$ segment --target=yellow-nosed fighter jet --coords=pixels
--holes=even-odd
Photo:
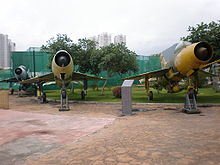
[[[69,84],[72,80],[84,80],[84,88],[87,88],[87,80],[105,80],[104,78],[100,78],[95,76],[88,75],[73,71],[73,61],[71,56],[68,52],[64,50],[59,50],[54,56],[52,62],[52,72],[48,74],[41,76],[28,79],[19,82],[17,83],[24,84],[29,84],[34,83],[40,85],[41,85],[46,82],[55,81],[57,85],[61,88],[60,92],[61,98],[61,105],[59,110],[61,111],[65,110],[69,110],[68,101],[67,91],[66,90]]]
[[[204,71],[203,69],[208,67],[215,63],[216,63],[220,62],[220,60],[215,61],[210,63],[209,61],[212,59],[213,53],[212,47],[206,42],[201,42],[190,44],[192,43],[186,42],[181,42],[174,47],[173,52],[172,51],[167,54],[167,56],[162,56],[162,65],[163,69],[132,76],[125,78],[122,80],[134,79],[136,80],[141,79],[145,79],[145,87],[147,91],[149,88],[149,78],[156,77],[165,77],[165,79],[169,82],[169,86],[168,88],[170,93],[175,93],[180,91],[180,88],[178,84],[183,78],[203,75],[204,76],[214,76],[212,73]]]

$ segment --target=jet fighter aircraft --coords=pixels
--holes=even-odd
[[[61,88],[60,92],[61,100],[61,105],[59,109],[61,111],[69,110],[68,101],[67,88],[69,84],[72,80],[84,80],[84,85],[86,89],[87,87],[87,80],[105,80],[104,78],[100,78],[95,76],[88,75],[73,71],[73,61],[71,56],[68,52],[64,50],[59,50],[54,56],[52,60],[52,72],[48,74],[41,76],[28,79],[17,82],[24,85],[34,83],[39,85],[37,86],[40,86],[44,84],[42,83],[53,81],[55,81],[57,85]]]
[[[181,42],[176,46],[174,51],[173,52],[168,54],[169,58],[163,57],[162,62],[163,60],[163,67],[162,69],[133,76],[128,77],[123,79],[123,80],[134,79],[136,80],[145,78],[145,88],[148,92],[149,86],[149,78],[156,77],[165,77],[165,78],[169,83],[169,92],[174,93],[179,92],[181,89],[178,83],[184,78],[188,78],[197,77],[196,79],[198,80],[198,76],[201,75],[208,76],[206,77],[214,76],[212,73],[204,71],[203,69],[208,67],[215,63],[216,63],[220,62],[220,60],[215,61],[210,63],[208,62],[212,59],[213,53],[212,47],[206,42],[201,42],[190,44],[192,43],[186,42]],[[198,82],[196,84],[192,84],[197,88],[198,86]]]
[[[27,68],[25,66],[22,65],[18,66],[16,69],[15,67],[14,74],[16,76],[8,79],[2,80],[0,82],[1,82],[14,83],[12,82],[16,83],[20,81],[25,80],[30,78],[28,74]],[[25,90],[31,86],[31,84],[24,84],[19,86],[19,91],[21,90]],[[12,90],[11,93],[13,93]]]

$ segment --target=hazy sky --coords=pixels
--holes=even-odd
[[[208,23],[211,21],[216,21],[220,19],[220,0],[136,0],[2,0],[0,6],[0,33],[8,34],[10,39],[16,43],[16,50],[25,50],[29,47],[34,46],[40,46],[52,37],[54,37],[59,33],[67,35],[76,42],[79,38],[83,38],[97,35],[103,32],[107,32],[113,35],[122,34],[127,35],[127,45],[130,50],[134,51],[138,54],[147,55],[158,53],[175,43],[179,41],[180,37],[186,36],[187,32],[188,26],[194,26],[203,22]]]

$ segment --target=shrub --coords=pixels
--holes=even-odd
[[[121,88],[122,87],[118,86],[114,88],[113,87],[112,93],[113,91],[113,96],[115,96],[117,98],[121,98]]]

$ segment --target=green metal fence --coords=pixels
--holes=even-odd
[[[51,71],[48,69],[49,61],[50,54],[45,52],[26,51],[17,52],[16,50],[16,52],[12,52],[11,56],[12,60],[12,68],[13,70],[17,67],[21,65],[25,65],[28,70],[30,77],[34,76],[34,71],[35,73],[35,75],[42,75]]]
[[[12,62],[12,68],[9,70],[0,70],[0,80],[10,78],[10,77],[14,77],[13,72],[14,69],[19,66],[22,65],[26,66],[27,69],[30,77],[33,77],[35,71],[35,75],[39,76],[47,73],[51,71],[48,69],[49,59],[50,54],[49,54],[45,52],[24,51],[20,52],[16,51],[17,52],[12,52],[11,56]],[[137,56],[137,62],[139,67],[139,71],[135,73],[122,75],[122,77],[125,77],[143,73],[155,70],[161,69],[160,57],[158,56]],[[108,86],[113,86],[120,85],[122,84],[121,77],[116,75],[110,78],[107,83]],[[0,83],[0,89],[7,88],[9,87],[9,84],[5,83]],[[99,77],[104,77],[104,78],[108,77],[106,72],[102,72]],[[100,81],[100,85],[101,87],[104,83]],[[90,82],[89,85],[94,84],[96,83],[94,82]],[[138,83],[137,80],[136,83]]]
[[[22,65],[26,66],[29,76],[32,77],[34,76],[34,71],[35,73],[35,75],[39,75],[39,76],[47,73],[51,71],[48,68],[49,61],[48,58],[51,55],[45,52],[25,51],[17,51],[11,53],[11,60],[12,64],[11,69],[5,70],[0,70],[0,80],[8,79],[9,78],[14,77],[14,72],[13,74],[14,69],[21,65]],[[0,83],[0,89],[8,89],[10,84],[8,83]],[[11,84],[16,88],[17,88],[17,84],[13,84],[15,83]]]
[[[0,70],[0,80],[3,80],[13,77],[13,74],[11,69],[7,69],[9,70]],[[8,83],[0,83],[0,89],[8,89],[10,84]]]
[[[122,77],[123,78],[130,76],[131,76],[143,73],[152,71],[161,69],[160,57],[158,56],[142,56],[138,55],[137,58],[137,60],[139,71],[134,73],[127,74],[123,74]],[[122,85],[121,77],[117,75],[115,75],[108,80],[107,85],[110,86]],[[103,72],[99,75],[102,77],[107,77],[107,73],[105,72]],[[136,81],[134,83],[136,84],[140,82]]]

